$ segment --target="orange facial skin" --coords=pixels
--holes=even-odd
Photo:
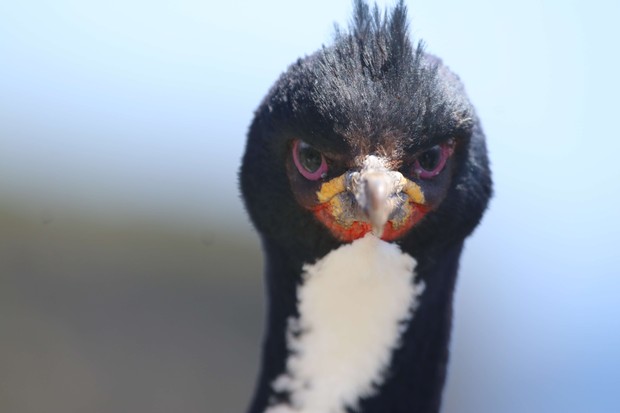
[[[344,242],[351,242],[366,235],[373,230],[370,222],[358,221],[354,221],[349,225],[342,225],[337,219],[333,210],[333,206],[328,202],[320,204],[312,209],[314,216],[324,225],[328,228],[335,237]],[[388,221],[384,227],[381,239],[385,241],[393,241],[402,237],[416,224],[425,216],[429,209],[422,205],[410,201],[409,205],[411,212],[404,222],[396,224],[392,221]]]
[[[345,204],[349,202],[346,197],[340,196],[348,191],[345,173],[322,184],[316,194],[318,203],[310,208],[317,220],[321,222],[338,239],[345,242],[351,242],[364,236],[372,230],[372,225],[369,221],[351,219],[351,206]],[[398,208],[402,209],[396,219],[388,220],[384,226],[381,239],[387,241],[393,241],[402,237],[416,224],[422,219],[429,210],[423,193],[419,185],[401,176],[400,189],[402,196],[407,197],[406,202]]]

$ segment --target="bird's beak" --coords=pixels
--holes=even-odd
[[[371,225],[373,234],[378,237],[382,237],[385,224],[403,204],[403,198],[401,194],[406,184],[406,180],[401,173],[388,169],[381,158],[374,156],[368,156],[364,161],[362,169],[358,172],[350,172],[347,176],[347,190],[353,194],[359,207]]]
[[[391,170],[384,159],[376,156],[367,156],[363,162],[361,169],[345,173],[322,184],[316,195],[318,203],[313,209],[316,218],[321,222],[338,238],[345,241],[351,241],[361,237],[370,232],[383,240],[393,240],[402,236],[426,214],[425,198],[420,187],[397,171]]]
[[[364,211],[367,215],[372,225],[373,233],[380,238],[383,232],[383,228],[389,217],[392,211],[391,205],[388,204],[388,198],[390,182],[389,177],[384,174],[378,174],[375,176],[369,177],[365,180],[364,187],[364,197],[366,201],[363,207]]]

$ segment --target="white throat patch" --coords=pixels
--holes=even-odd
[[[298,290],[298,302],[299,318],[289,320],[288,347],[291,352],[286,364],[286,371],[273,382],[274,391],[290,393],[290,403],[273,404],[265,413],[344,413],[347,407],[355,407],[361,397],[370,396],[382,382],[393,352],[399,345],[405,322],[411,318],[417,305],[417,297],[423,292],[423,285],[414,283],[415,259],[401,251],[397,245],[385,242],[370,234],[331,252],[313,265],[304,265],[303,283]]]

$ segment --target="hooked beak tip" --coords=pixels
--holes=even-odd
[[[377,226],[373,225],[372,228],[372,234],[378,238],[381,238],[383,234],[384,230],[384,225]]]

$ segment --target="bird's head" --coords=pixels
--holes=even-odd
[[[459,79],[438,59],[424,52],[422,46],[413,47],[408,37],[405,6],[400,2],[388,16],[382,17],[376,8],[372,11],[363,1],[357,1],[353,24],[348,32],[337,32],[334,44],[296,62],[280,77],[256,112],[250,131],[241,172],[241,186],[251,218],[262,235],[283,245],[300,244],[311,246],[349,242],[372,232],[387,241],[412,242],[412,246],[448,242],[463,238],[473,230],[486,207],[491,191],[491,182],[483,134],[476,115]]]

